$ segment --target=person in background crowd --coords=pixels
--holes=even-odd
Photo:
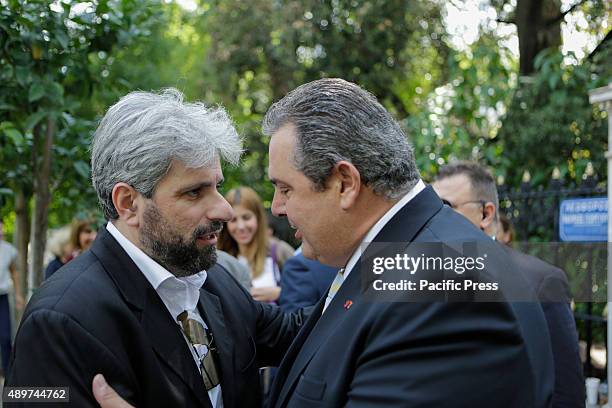
[[[65,226],[53,232],[50,237],[48,243],[48,250],[54,255],[54,259],[49,262],[45,270],[45,279],[47,279],[65,264],[73,258],[73,249],[71,241],[71,231],[69,226]]]
[[[280,283],[283,264],[293,254],[293,249],[286,243],[269,237],[267,231],[267,221],[263,204],[258,194],[252,189],[248,187],[239,187],[229,191],[225,197],[234,210],[234,215],[221,232],[219,239],[218,248],[236,257],[250,268],[252,286],[251,293],[255,300],[266,302],[276,302],[279,298],[281,291]]]
[[[569,286],[566,275],[562,270],[539,259],[515,250],[506,245],[500,245],[514,263],[517,273],[522,273],[541,301],[550,336],[555,372],[555,382],[552,408],[584,407],[584,381],[580,359],[577,333],[574,319],[570,306]],[[472,162],[459,162],[442,167],[432,185],[441,198],[447,201],[453,209],[464,216],[487,235],[495,239],[497,231],[497,222],[498,196],[495,180],[489,171],[484,167]]]
[[[217,249],[217,263],[226,269],[245,289],[250,290],[252,286],[249,268],[233,256],[221,250]]]
[[[309,244],[305,243],[298,249],[292,257],[287,260],[283,268],[281,279],[281,295],[279,301],[279,306],[286,312],[292,312],[304,307],[311,306],[317,303],[327,292],[329,287],[337,273],[338,269],[330,266],[325,265],[313,259],[309,259],[304,256],[302,252],[302,247]]]
[[[12,279],[15,296],[15,305],[16,309],[21,310],[24,305],[24,299],[21,292],[21,288],[16,265],[16,261],[18,253],[14,247],[3,239],[3,224],[0,219],[0,348],[3,372],[6,376],[11,350],[11,317],[9,303],[9,298],[10,282]]]
[[[500,242],[504,244],[509,245],[513,242],[514,238],[514,228],[512,224],[506,215],[502,213],[500,213],[498,221],[498,226],[496,235],[496,239]]]
[[[73,248],[73,257],[75,257],[89,248],[95,239],[97,234],[93,221],[88,219],[82,220],[75,220],[72,221],[71,230],[70,241]]]

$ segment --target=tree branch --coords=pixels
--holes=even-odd
[[[545,24],[546,27],[549,27],[555,24],[564,19],[564,17],[568,14],[572,13],[575,9],[586,1],[587,0],[580,0],[580,1],[574,4],[567,10],[561,13],[555,17],[547,21]]]
[[[495,21],[499,23],[510,24],[516,24],[516,23],[515,19],[506,20],[499,18],[498,17]]]
[[[610,30],[607,34],[591,53],[589,55],[586,60],[592,60],[596,54],[600,52],[604,47],[607,42],[612,40],[612,30]]]

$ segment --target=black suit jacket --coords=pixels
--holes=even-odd
[[[539,408],[549,406],[552,397],[553,371],[548,333],[541,308],[537,303],[415,302],[366,302],[362,296],[359,263],[349,274],[325,313],[321,316],[324,299],[319,302],[281,363],[271,394],[271,405],[275,407],[488,407]],[[431,188],[427,187],[397,213],[376,237],[374,242],[450,242],[491,240],[462,217],[444,205]],[[509,261],[500,248],[490,255],[492,274],[496,273],[495,264]]]
[[[6,386],[70,386],[70,405],[77,407],[97,406],[91,391],[92,378],[97,373],[102,373],[119,394],[138,407],[208,407],[210,402],[201,378],[180,329],[153,288],[127,254],[106,229],[102,228],[91,249],[72,261],[46,281],[30,300],[17,334],[6,382]],[[250,295],[222,267],[216,266],[208,270],[208,277],[200,293],[199,311],[214,335],[219,352],[222,392],[224,407],[259,407],[261,402],[258,375],[258,366],[277,364],[297,332],[301,323],[301,315],[284,315],[276,308],[253,301]]]
[[[543,301],[542,306],[550,334],[555,372],[555,382],[552,408],[576,408],[584,406],[585,392],[583,372],[579,354],[578,337],[574,318],[570,306],[570,292],[566,275],[562,270],[537,258],[504,245],[503,248],[513,261],[515,265],[536,292],[539,300]]]

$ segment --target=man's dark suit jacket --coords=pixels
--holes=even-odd
[[[550,334],[555,371],[555,383],[552,408],[576,408],[584,406],[585,392],[583,372],[579,354],[578,338],[574,318],[569,304],[570,300],[569,286],[566,275],[562,270],[539,259],[516,250],[504,245],[505,252],[510,256],[518,270],[521,271],[531,286],[536,291],[539,300],[543,301],[542,306]]]
[[[361,276],[359,263],[350,273],[322,316],[324,298],[317,304],[280,365],[271,394],[272,407],[484,407],[541,408],[550,406],[554,378],[550,341],[541,307],[535,302],[511,303],[380,302],[365,302],[361,292]],[[491,240],[463,217],[443,205],[431,187],[427,187],[399,211],[375,238],[374,242],[450,242]],[[497,253],[489,254],[490,273],[495,273],[495,259],[499,263],[510,262],[497,245]]]
[[[286,312],[293,312],[298,310],[303,307],[307,307],[316,304],[319,299],[326,294],[330,285],[337,273],[338,269],[304,257],[303,253],[299,253],[290,258],[285,262],[281,276],[281,293],[279,301],[279,306]]]
[[[102,228],[91,249],[69,263],[43,284],[30,301],[19,328],[5,386],[70,386],[70,405],[77,407],[98,406],[91,391],[92,379],[96,373],[104,374],[109,384],[133,405],[141,407],[208,407],[210,402],[201,377],[179,327],[172,318],[159,296],[127,254],[106,229]],[[259,365],[277,365],[299,329],[302,315],[284,315],[276,308],[253,301],[250,295],[220,266],[209,269],[206,282],[200,292],[199,311],[212,332],[218,348],[223,401],[224,407],[259,407],[261,402],[258,372]]]

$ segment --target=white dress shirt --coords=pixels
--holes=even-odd
[[[201,370],[199,357],[182,330],[182,326],[176,317],[184,311],[188,311],[188,317],[198,321],[207,327],[197,309],[201,288],[207,278],[207,274],[205,270],[190,276],[178,278],[151,258],[124,236],[112,223],[108,222],[106,226],[109,233],[113,236],[134,262],[157,293],[166,307],[173,321],[178,325],[191,353],[198,370]],[[222,408],[223,404],[220,384],[207,392],[214,408]]]
[[[420,179],[415,186],[381,217],[370,229],[366,234],[360,244],[349,259],[343,273],[344,283],[362,254],[362,249],[366,249],[373,240],[384,227],[393,217],[394,215],[417,195],[425,188],[425,183]],[[326,308],[322,311],[324,312]]]

